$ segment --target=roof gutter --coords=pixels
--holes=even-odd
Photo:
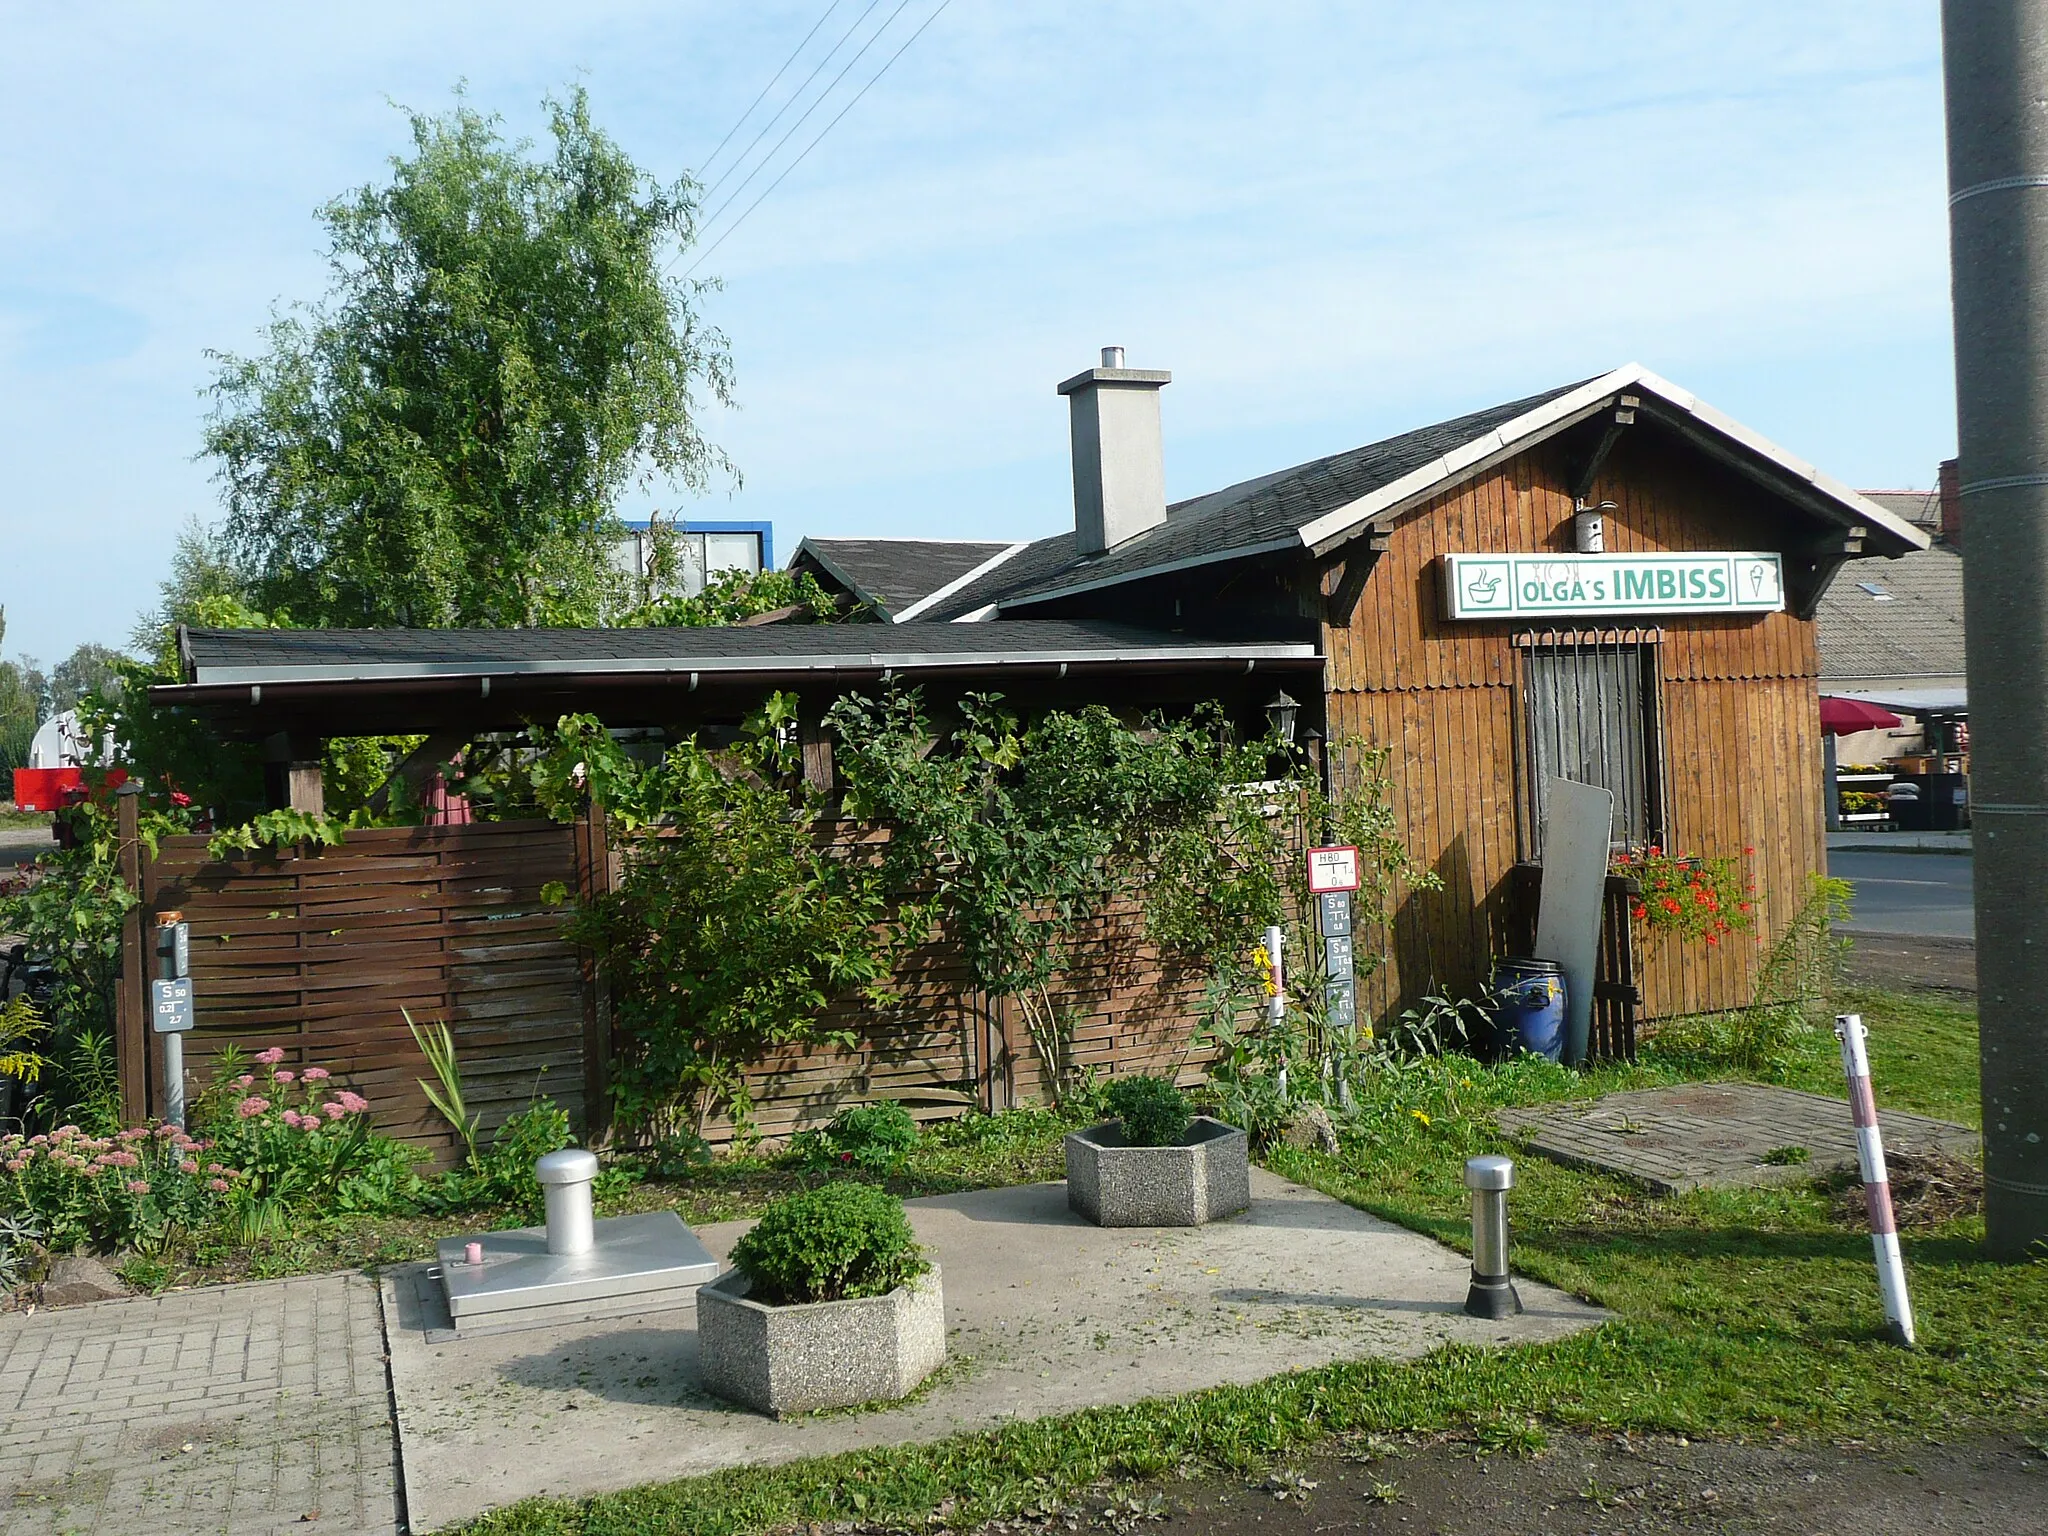
[[[902,675],[985,671],[1006,676],[1064,677],[1130,669],[1154,675],[1270,671],[1293,672],[1321,669],[1325,658],[1311,644],[1192,655],[1180,652],[1080,653],[1069,657],[1041,656],[1014,659],[982,656],[959,660],[921,656],[860,658],[843,665],[816,663],[767,667],[664,666],[597,671],[524,670],[510,673],[445,673],[399,672],[388,675],[298,676],[252,681],[155,685],[148,691],[152,705],[237,705],[247,707],[404,692],[449,697],[495,698],[508,693],[545,691],[549,685],[669,684],[695,693],[702,685],[749,686],[797,684],[826,675],[849,681],[886,681]]]

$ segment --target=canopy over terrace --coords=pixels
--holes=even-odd
[[[1246,726],[1259,728],[1264,700],[1282,678],[1321,674],[1322,651],[1307,639],[1222,640],[1100,621],[1004,620],[974,624],[794,624],[717,628],[447,630],[184,630],[179,634],[183,681],[151,689],[152,704],[199,712],[227,736],[305,739],[343,735],[496,731],[586,711],[613,725],[691,729],[740,718],[774,690],[797,691],[812,718],[843,693],[895,683],[927,686],[940,698],[971,691],[998,691],[1020,706],[1098,702],[1129,710],[1218,698]]]

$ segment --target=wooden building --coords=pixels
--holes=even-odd
[[[1539,849],[1545,775],[1601,784],[1616,795],[1615,845],[1750,860],[1763,919],[1760,938],[1682,955],[1669,942],[1641,946],[1640,1013],[1651,1019],[1745,1004],[1762,947],[1795,911],[1825,858],[1815,605],[1845,563],[1925,549],[1927,534],[1636,365],[1167,505],[1159,406],[1166,373],[1128,368],[1110,355],[1059,387],[1072,403],[1075,527],[1039,541],[806,539],[791,561],[841,593],[867,623],[708,630],[429,632],[205,632],[184,637],[185,679],[151,696],[272,744],[281,795],[314,804],[318,738],[375,731],[428,731],[440,759],[474,734],[586,708],[617,724],[694,731],[736,721],[771,687],[802,696],[808,772],[830,778],[830,748],[814,724],[837,694],[896,678],[935,693],[996,689],[1023,707],[1103,701],[1133,712],[1215,696],[1252,732],[1277,691],[1301,702],[1300,728],[1327,744],[1354,737],[1390,747],[1402,833],[1443,886],[1405,899],[1364,1012],[1380,1016],[1431,987],[1469,992],[1517,932],[1517,894]]]

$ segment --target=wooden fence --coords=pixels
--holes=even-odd
[[[482,1112],[485,1134],[542,1092],[595,1135],[606,1131],[607,1070],[616,1049],[602,987],[562,932],[565,910],[542,900],[543,886],[556,881],[585,892],[608,888],[617,871],[599,816],[566,826],[538,821],[356,830],[339,847],[211,860],[203,836],[166,837],[152,857],[135,836],[133,798],[124,797],[124,874],[143,899],[126,926],[117,1041],[125,1114],[133,1120],[164,1110],[160,1044],[150,1035],[147,981],[156,971],[151,939],[157,913],[178,910],[189,925],[197,1025],[185,1044],[189,1083],[204,1085],[221,1050],[230,1043],[246,1055],[281,1046],[291,1067],[321,1066],[370,1099],[378,1128],[450,1160],[455,1140],[417,1083],[429,1073],[404,1020],[446,1019],[455,1034],[469,1107]],[[897,973],[901,1002],[884,1012],[844,1001],[828,1022],[849,1029],[858,1043],[785,1049],[756,1062],[746,1073],[757,1133],[776,1138],[824,1121],[844,1105],[893,1098],[923,1120],[1040,1100],[1048,1086],[1014,1000],[992,999],[974,988],[959,950],[941,936],[909,953]],[[1204,1063],[1188,1050],[1204,978],[1167,963],[1144,940],[1139,909],[1120,903],[1102,916],[1092,964],[1055,984],[1052,1003],[1071,1022],[1070,1063],[1103,1074],[1171,1070],[1193,1081]],[[721,1120],[706,1128],[713,1141],[728,1139],[733,1127]]]
[[[185,1043],[189,1081],[203,1086],[221,1049],[231,1043],[247,1055],[280,1046],[292,1067],[321,1066],[370,1099],[378,1128],[449,1159],[454,1135],[417,1084],[429,1071],[404,1021],[447,1020],[457,1043],[467,1098],[488,1131],[542,1092],[583,1123],[604,1104],[602,1016],[581,955],[562,937],[563,911],[541,898],[547,882],[586,887],[605,858],[599,829],[532,822],[358,830],[337,848],[212,860],[202,835],[166,837],[152,858],[133,836],[133,798],[123,798],[125,873],[143,898],[125,933],[117,1038],[124,1113],[132,1119],[164,1109],[160,1045],[149,1033],[147,980],[156,972],[150,937],[158,912],[180,910],[189,925],[197,1026]]]

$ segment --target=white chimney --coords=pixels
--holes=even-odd
[[[1171,380],[1170,372],[1125,368],[1122,347],[1103,347],[1101,364],[1058,385],[1058,393],[1069,396],[1077,544],[1078,554],[1100,553],[1166,520],[1159,390]]]

